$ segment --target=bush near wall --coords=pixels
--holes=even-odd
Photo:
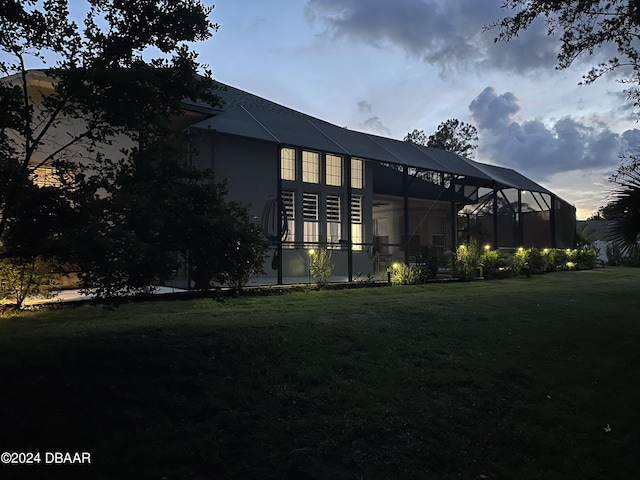
[[[485,279],[495,279],[506,278],[526,274],[539,274],[557,271],[593,269],[597,265],[598,249],[590,244],[574,249],[556,249],[520,248],[513,252],[502,251],[485,248],[481,253],[475,243],[462,244],[458,247],[454,256],[453,277],[463,281],[469,281],[481,276]],[[395,285],[404,285],[426,283],[427,279],[433,278],[428,269],[424,265],[410,266],[402,263],[398,263],[391,267],[391,283]]]
[[[566,270],[583,270],[596,268],[598,254],[598,249],[590,244],[576,249],[556,249],[520,248],[510,255],[498,250],[487,250],[480,256],[479,261],[483,269],[485,279],[502,278],[528,273],[535,274]]]

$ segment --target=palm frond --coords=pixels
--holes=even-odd
[[[614,220],[609,230],[609,240],[618,246],[626,255],[639,248],[638,241],[640,234],[640,167],[636,164],[631,167],[621,167],[612,180],[616,185],[612,193],[612,201],[606,208],[607,217]]]

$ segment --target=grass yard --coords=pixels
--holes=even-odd
[[[245,297],[220,301],[209,299],[128,304],[112,310],[90,305],[30,313],[0,320],[0,452],[41,452],[40,465],[0,465],[0,478],[194,479],[640,479],[640,269],[608,268],[493,281],[304,292],[265,297]],[[91,452],[91,465],[45,465],[45,452]]]

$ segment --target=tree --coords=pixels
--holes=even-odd
[[[211,9],[191,0],[166,3],[153,0],[122,2],[115,0],[89,0],[83,30],[72,20],[65,0],[51,0],[47,2],[4,0],[0,12],[0,75],[5,77],[0,84],[0,148],[2,175],[9,174],[10,178],[31,179],[41,167],[58,165],[69,160],[74,162],[100,159],[99,148],[109,145],[117,134],[126,134],[135,144],[141,131],[151,125],[164,125],[169,117],[180,113],[180,103],[185,97],[194,99],[206,96],[211,84],[207,78],[194,75],[200,66],[196,62],[196,55],[187,48],[186,42],[205,40],[216,26],[208,20]],[[13,205],[20,197],[26,181],[4,184],[0,196],[0,241],[12,214]],[[32,62],[45,68],[48,57],[56,59],[43,76],[27,69]],[[158,49],[162,56],[145,61],[144,57],[151,47]],[[73,122],[82,127],[75,130],[61,129],[63,122]]]
[[[150,142],[131,157],[131,161],[118,164],[106,162],[88,178],[81,178],[73,200],[84,214],[74,241],[73,261],[79,266],[81,285],[84,291],[91,292],[100,297],[110,297],[124,294],[149,292],[158,279],[167,278],[186,260],[196,289],[210,289],[213,280],[228,283],[239,289],[254,274],[261,272],[267,245],[257,225],[251,221],[247,207],[238,202],[225,202],[226,188],[225,182],[216,182],[211,172],[198,169],[182,161],[188,147],[179,139],[187,134],[174,132]],[[103,192],[99,197],[93,193],[99,190]]]
[[[213,106],[218,105],[209,73],[188,45],[209,38],[217,26],[208,19],[213,9],[196,0],[122,2],[118,0],[86,0],[87,11],[82,28],[71,18],[66,0],[0,0],[0,93],[0,258],[30,262],[42,255],[73,261],[82,266],[81,279],[83,288],[105,296],[144,290],[156,279],[168,274],[180,258],[186,258],[204,241],[222,245],[224,228],[216,233],[216,242],[201,233],[230,220],[234,229],[245,224],[228,213],[241,210],[223,201],[224,186],[215,182],[211,175],[184,164],[190,153],[187,135],[172,129],[173,120],[181,115],[184,99],[204,101]],[[212,195],[215,199],[211,215],[203,217],[200,231],[184,226],[184,213],[195,205],[203,205]],[[61,231],[65,223],[35,220],[35,211],[70,208],[63,217],[74,227]],[[51,198],[44,198],[40,178],[45,168],[55,179],[46,190]],[[36,242],[29,228],[36,222],[40,233]],[[28,70],[32,64],[47,70]],[[55,212],[49,219],[63,218]]]
[[[427,146],[459,154],[468,157],[472,157],[472,152],[477,148],[478,134],[476,127],[456,119],[449,119],[439,125],[435,133],[427,137],[424,131],[415,129],[404,137],[404,141]]]
[[[225,245],[222,251],[210,252],[221,256],[221,266],[216,270],[209,271],[212,278],[224,284],[228,284],[239,293],[251,276],[264,274],[263,263],[270,246],[263,236],[261,228],[253,221],[246,206],[238,202],[230,202],[227,206],[225,220],[229,227],[225,236]]]
[[[24,184],[20,186],[21,195],[13,202],[10,215],[5,215],[8,221],[0,247],[9,254],[0,259],[0,290],[4,288],[16,301],[16,306],[20,307],[27,296],[45,294],[48,286],[55,283],[60,273],[56,265],[56,259],[64,254],[66,233],[72,231],[75,223],[71,204],[61,193],[59,189],[51,186],[40,187],[29,182],[23,178]]]
[[[69,194],[78,186],[63,179],[65,171],[78,179],[83,171],[107,161],[126,160],[140,145],[144,137],[160,136],[173,116],[179,114],[183,98],[214,100],[210,93],[211,79],[196,74],[201,68],[186,43],[207,39],[216,27],[209,19],[211,9],[194,0],[121,2],[117,0],[88,0],[84,27],[80,28],[71,17],[66,0],[35,1],[2,0],[0,13],[0,132],[0,257],[29,266],[38,257],[67,254],[69,249],[52,251],[50,238],[61,239],[60,224],[34,215],[38,211],[69,204]],[[117,136],[127,138],[131,147],[120,152],[105,153]],[[37,193],[45,169],[56,179],[47,187],[49,198]],[[151,49],[161,53],[155,58],[149,58]],[[38,227],[38,239],[34,240],[33,224]],[[28,70],[33,65],[47,69],[43,71]],[[80,218],[67,213],[64,218]]]
[[[640,3],[636,0],[610,0],[603,2],[599,0],[570,0],[561,2],[556,0],[505,0],[503,7],[515,13],[493,23],[486,28],[498,30],[496,41],[509,41],[531,26],[537,18],[544,18],[547,24],[549,35],[559,34],[560,49],[557,56],[559,69],[567,69],[577,58],[587,55],[591,56],[599,49],[604,51],[611,46],[615,49],[616,54],[592,67],[583,77],[583,83],[590,84],[605,74],[615,71],[622,71],[621,82],[632,86],[626,91],[636,106],[640,106],[640,96],[637,88],[640,83],[640,55],[637,48],[640,31]]]
[[[427,137],[423,130],[414,129],[413,131],[406,134],[403,141],[419,145],[427,146]]]

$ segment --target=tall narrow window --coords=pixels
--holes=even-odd
[[[360,189],[363,188],[363,161],[360,159],[355,159],[355,158],[351,160],[351,187]]]
[[[342,158],[338,156],[326,154],[326,185],[338,186],[342,186]]]
[[[280,175],[282,180],[289,180],[296,181],[296,165],[295,150],[291,148],[281,148],[281,171]]]
[[[286,214],[287,226],[287,234],[283,241],[287,242],[295,242],[295,192],[291,191],[282,191],[282,198]]]
[[[352,249],[355,251],[359,251],[363,249],[362,242],[363,244],[362,203],[362,196],[358,195],[352,195],[351,202],[351,235]]]
[[[303,208],[304,230],[304,238],[305,246],[313,246],[317,244],[319,239],[318,208],[318,194],[312,193],[303,193]]]
[[[312,183],[319,183],[319,154],[314,152],[302,151],[302,178],[303,182]]]
[[[341,197],[337,195],[327,195],[326,200],[327,233],[327,243],[329,248],[338,248],[341,237]]]

